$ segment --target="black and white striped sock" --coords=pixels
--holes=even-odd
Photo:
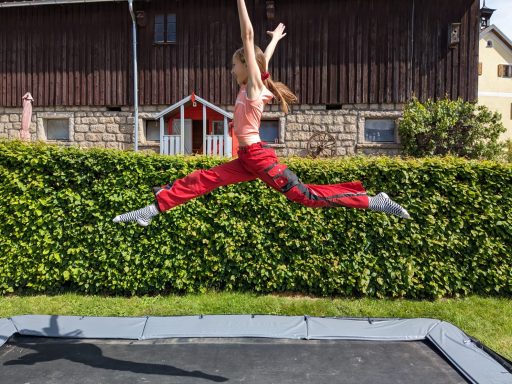
[[[404,218],[409,219],[411,218],[407,211],[402,207],[398,204],[389,198],[388,194],[382,192],[374,196],[369,196],[369,209],[395,215]]]
[[[138,210],[132,211],[117,216],[112,220],[116,223],[121,222],[126,222],[137,221],[138,224],[142,226],[146,226],[150,224],[152,217],[156,216],[159,212],[158,208],[156,207],[155,203],[152,204]]]

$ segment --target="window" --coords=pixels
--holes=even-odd
[[[181,121],[180,117],[176,117],[173,119],[171,135],[181,135]]]
[[[270,143],[279,143],[279,120],[261,120],[260,131],[260,137],[262,141]]]
[[[176,42],[176,15],[174,14],[168,14],[167,17],[167,35],[166,33],[167,38],[167,42]]]
[[[177,39],[176,14],[159,14],[155,16],[154,29],[154,43],[175,43]]]
[[[223,135],[224,133],[224,122],[222,121],[213,121],[212,124],[213,129],[212,130],[212,134],[215,135]]]
[[[69,141],[69,119],[45,119],[45,133],[47,140],[54,140]]]
[[[512,65],[498,65],[498,77],[511,78],[512,78]]]
[[[493,42],[492,40],[488,40],[487,43],[486,49],[487,48],[492,48],[493,46]]]
[[[160,139],[160,128],[159,121],[157,120],[146,120],[145,123],[145,133],[146,141],[159,141]]]
[[[478,69],[478,75],[482,75],[483,71],[483,63],[481,62],[479,62]]]
[[[365,141],[370,142],[395,142],[395,120],[379,119],[365,119]]]

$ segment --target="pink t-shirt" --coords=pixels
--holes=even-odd
[[[240,141],[247,145],[261,141],[259,134],[259,129],[264,105],[268,103],[274,96],[267,87],[264,86],[259,97],[254,100],[247,99],[246,86],[244,83],[241,87],[236,100],[234,115],[234,133]]]

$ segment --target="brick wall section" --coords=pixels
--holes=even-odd
[[[396,119],[397,123],[397,132],[404,105],[344,105],[339,109],[328,110],[322,105],[294,105],[291,113],[287,115],[279,111],[279,105],[266,106],[263,119],[278,119],[280,123],[280,133],[279,144],[272,144],[278,156],[282,157],[293,156],[305,156],[307,152],[307,142],[314,132],[328,132],[336,138],[336,156],[342,156],[358,154],[377,154],[396,155],[400,154],[399,136],[395,137],[395,143],[366,143],[364,139],[364,126],[366,118]],[[115,148],[125,150],[133,150],[133,131],[134,125],[133,108],[123,106],[120,111],[109,111],[101,107],[51,108],[42,108],[34,107],[30,129],[31,141],[46,140],[44,129],[44,118],[69,118],[69,142],[57,141],[62,145],[76,145],[82,148],[93,147]],[[18,139],[21,126],[21,108],[0,108],[0,138]],[[168,106],[143,106],[139,108],[139,150],[151,150],[159,153],[159,142],[147,142],[144,136],[144,121]],[[233,112],[233,106],[220,106],[228,111]]]

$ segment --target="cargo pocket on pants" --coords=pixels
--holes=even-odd
[[[302,182],[295,173],[288,168],[285,164],[274,163],[270,166],[264,170],[273,180],[281,192],[285,193],[289,191],[293,187],[298,184],[303,183]]]

